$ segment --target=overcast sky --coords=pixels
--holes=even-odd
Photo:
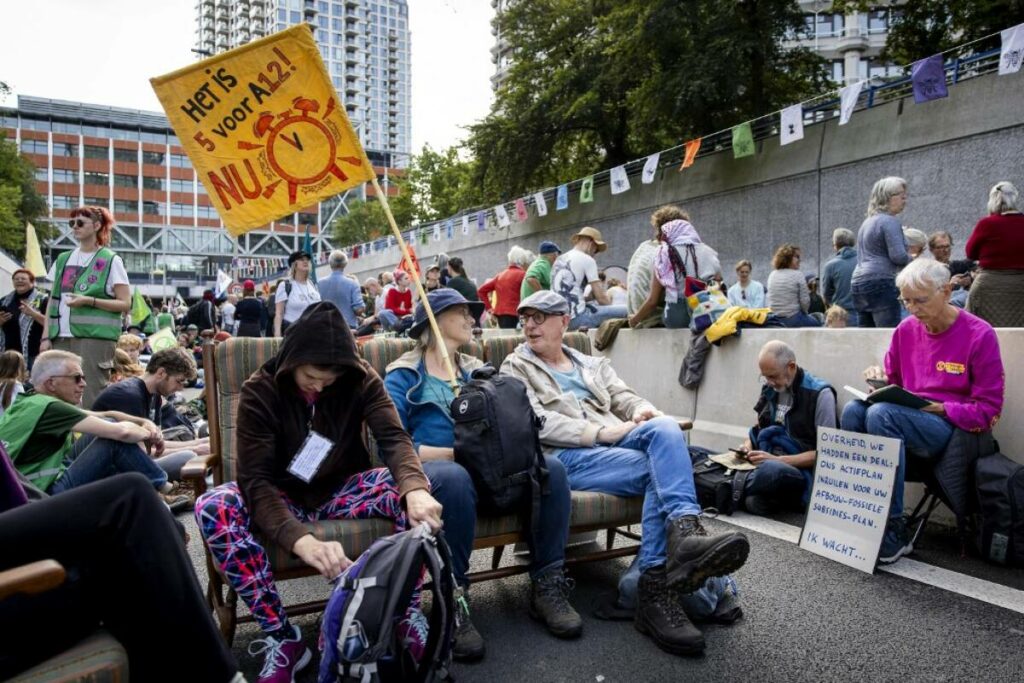
[[[161,108],[147,80],[193,62],[195,0],[40,0],[40,5],[23,0],[5,4],[3,38],[0,42],[0,78],[20,94],[156,111]],[[412,152],[417,152],[427,142],[437,150],[455,143],[465,135],[461,127],[485,116],[491,102],[490,77],[494,70],[489,51],[493,40],[489,24],[493,11],[488,0],[409,0],[412,37]],[[15,106],[13,95],[2,104]]]

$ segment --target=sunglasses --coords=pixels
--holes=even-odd
[[[73,379],[76,384],[81,384],[85,383],[86,379],[85,374],[77,373],[79,374],[59,375],[54,375],[50,377],[55,378],[69,378]]]
[[[72,228],[79,227],[83,227],[93,222],[93,219],[73,218],[68,221],[68,226]]]

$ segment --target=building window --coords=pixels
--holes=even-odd
[[[143,213],[148,215],[163,216],[163,206],[161,202],[147,201],[143,201]]]
[[[82,124],[82,134],[86,136],[99,137],[104,138],[109,137],[110,130],[108,126],[95,125],[89,124]]]
[[[184,217],[191,218],[193,214],[192,205],[174,202],[175,203],[171,203],[170,215],[176,217]]]
[[[128,200],[114,199],[114,208],[115,214],[138,214],[139,208],[138,201],[132,200]]]
[[[141,140],[144,142],[156,143],[161,144],[166,144],[167,138],[166,133],[159,133],[147,131],[143,131],[141,134]]]
[[[35,168],[35,179],[40,182],[49,182],[48,172],[48,168],[44,166]]]
[[[61,209],[62,210],[70,210],[78,207],[78,196],[53,195],[52,208],[55,210]]]
[[[164,190],[164,180],[160,178],[148,176],[142,176],[143,189],[156,190],[160,191]]]
[[[101,159],[105,160],[108,159],[108,148],[100,146],[86,144],[83,147],[83,154],[86,159]]]
[[[53,169],[53,183],[65,183],[78,184],[78,176],[77,171],[68,169]]]
[[[144,164],[163,165],[164,163],[165,154],[160,152],[155,152],[143,150],[142,155],[142,160]]]
[[[94,185],[107,186],[109,183],[109,176],[107,173],[87,171],[83,173],[83,182],[87,185]]]
[[[173,192],[180,192],[191,193],[193,189],[193,184],[191,180],[173,179],[170,180],[170,190]]]
[[[48,155],[48,146],[46,141],[38,140],[22,140],[20,144],[21,153]],[[57,150],[55,144],[55,155]]]
[[[840,83],[844,82],[845,76],[845,67],[844,60],[833,60],[831,64],[832,78],[834,82]]]
[[[123,162],[138,163],[138,151],[134,149],[126,149],[115,147],[114,150],[114,160]]]
[[[56,121],[52,123],[52,131],[56,133],[81,134],[81,125],[77,123],[56,122]]]
[[[172,167],[189,169],[193,167],[189,159],[186,155],[172,153],[169,157],[169,165]]]
[[[139,185],[137,175],[118,174],[114,174],[114,186],[137,189]]]

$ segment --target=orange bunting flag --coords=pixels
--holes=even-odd
[[[397,267],[409,274],[412,279],[420,279],[420,267],[417,256],[411,243],[408,243],[408,257],[411,262],[412,268],[410,273],[410,265],[405,258],[401,259]]]
[[[695,139],[685,143],[685,153],[683,161],[679,169],[681,171],[686,168],[691,167],[702,144],[702,138]]]

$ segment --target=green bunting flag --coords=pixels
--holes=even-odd
[[[149,307],[146,303],[139,289],[136,287],[133,294],[130,315],[132,324],[140,327],[144,333],[148,335],[156,332],[156,327],[155,320]]]
[[[752,130],[749,121],[732,128],[732,146],[734,153],[734,158],[739,158],[754,155],[755,151]]]
[[[589,203],[593,201],[593,194],[594,176],[588,176],[587,178],[583,179],[580,190],[580,203]]]

